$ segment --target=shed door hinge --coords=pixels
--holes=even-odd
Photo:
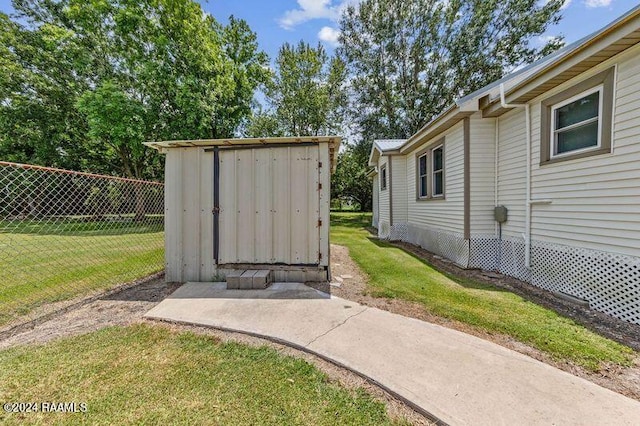
[[[318,163],[318,168],[322,168],[323,164],[321,161],[319,162]]]
[[[318,255],[319,260],[323,259],[322,258],[322,253],[319,252]]]
[[[318,190],[321,190],[323,186],[322,187],[322,183],[318,183]]]
[[[320,219],[318,219],[318,227],[321,227],[322,225],[322,220]]]

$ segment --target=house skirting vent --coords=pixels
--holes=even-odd
[[[387,225],[384,232],[378,234],[380,238],[407,242],[421,247],[433,253],[446,258],[461,266],[496,271],[553,292],[561,292],[588,301],[591,308],[629,322],[640,325],[640,258],[638,257],[533,240],[531,254],[531,266],[528,270],[525,265],[525,244],[523,238],[506,237],[500,240],[491,235],[472,235],[471,240],[465,240],[462,234],[408,224],[395,224],[391,227]]]

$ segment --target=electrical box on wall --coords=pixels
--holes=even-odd
[[[505,206],[501,205],[502,206],[496,206],[494,209],[494,217],[497,222],[502,223],[506,222],[508,217],[508,210]]]

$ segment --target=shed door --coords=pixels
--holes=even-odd
[[[219,156],[220,165],[219,198],[219,264],[247,263],[262,264],[319,265],[319,207],[320,203],[319,178],[319,145],[295,146],[251,149],[221,149]]]

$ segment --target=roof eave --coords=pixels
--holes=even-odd
[[[521,81],[509,88],[505,94],[506,103],[517,104],[525,103],[597,65],[621,53],[638,43],[640,39],[640,7],[636,7],[611,24],[585,40],[580,44],[555,60],[547,63]],[[484,117],[495,117],[507,112],[510,108],[503,108],[499,97],[489,99],[481,105]]]

